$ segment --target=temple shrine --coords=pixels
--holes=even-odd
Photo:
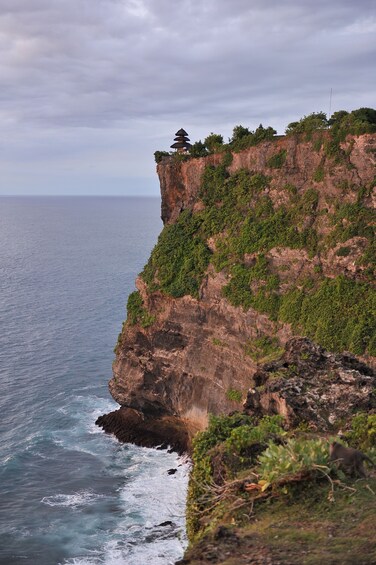
[[[181,152],[182,153],[187,151],[191,148],[191,144],[189,142],[188,133],[182,128],[176,132],[174,140],[176,142],[169,146],[173,149],[176,149],[177,152]]]

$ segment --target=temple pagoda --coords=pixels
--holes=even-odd
[[[174,140],[175,142],[170,147],[177,150],[177,152],[185,152],[187,151],[191,148],[191,144],[189,142],[188,133],[182,128],[176,132]]]

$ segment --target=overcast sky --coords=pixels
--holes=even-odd
[[[332,111],[367,106],[376,108],[376,0],[0,0],[0,194],[64,194],[159,195],[153,155],[154,150],[168,150],[176,131],[183,126],[189,133],[191,141],[202,139],[211,132],[220,133],[227,139],[237,123],[254,129],[260,124],[273,126],[282,134],[288,123],[313,111],[329,111],[330,89],[333,88]]]

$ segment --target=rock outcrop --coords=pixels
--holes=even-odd
[[[345,425],[350,415],[360,411],[368,413],[376,408],[375,386],[376,382],[374,371],[368,366],[349,354],[334,354],[326,351],[306,338],[293,338],[286,345],[284,353],[278,361],[262,365],[254,375],[255,388],[249,390],[244,407],[246,413],[259,416],[277,414],[282,415],[287,426],[293,428],[304,423],[312,431],[327,432]]]
[[[307,346],[307,363],[302,365],[302,342],[290,341],[297,335],[291,324],[278,320],[259,310],[232,305],[223,295],[223,288],[231,278],[225,270],[216,271],[210,263],[200,285],[198,297],[186,296],[174,298],[159,290],[149,288],[140,276],[136,282],[145,308],[152,318],[152,324],[125,324],[117,347],[110,389],[112,396],[123,408],[120,416],[105,417],[99,423],[122,439],[145,445],[145,436],[154,426],[155,438],[151,443],[160,443],[164,434],[172,445],[188,445],[195,432],[206,427],[209,413],[218,414],[241,409],[245,398],[248,410],[282,413],[293,420],[307,416],[321,426],[336,422],[351,398],[360,405],[368,406],[370,396],[371,376],[360,362],[337,358],[312,345]],[[329,213],[334,211],[338,202],[356,203],[361,187],[367,187],[367,206],[375,204],[376,134],[348,138],[341,146],[346,161],[338,162],[325,156],[322,148],[314,150],[311,142],[302,142],[293,137],[265,143],[234,154],[227,171],[232,174],[241,169],[266,175],[269,181],[265,194],[275,206],[288,204],[288,195],[291,187],[301,195],[313,187],[318,195],[314,216],[310,217],[309,210],[304,218],[304,226],[314,227],[321,238],[326,237],[331,229]],[[351,235],[346,242],[337,243],[328,250],[310,254],[306,249],[277,246],[267,250],[265,256],[272,273],[278,274],[282,290],[303,287],[306,279],[318,272],[329,279],[341,274],[360,282],[364,280],[365,268],[360,261],[367,242],[363,235]],[[174,224],[183,210],[200,211],[205,207],[200,198],[201,179],[206,165],[218,166],[223,158],[222,153],[180,163],[172,158],[164,159],[157,168],[161,186],[162,202],[162,218],[165,224]],[[277,344],[272,353],[276,358],[288,341],[286,353],[278,364],[259,368],[259,364],[270,358],[270,352],[258,351],[254,346],[257,340],[269,338]],[[277,371],[284,373],[287,367],[297,366],[297,373],[287,380],[284,374],[274,380]],[[272,166],[272,157],[278,154],[284,156],[279,167]],[[256,255],[244,255],[245,266],[255,264]],[[211,251],[216,250],[217,240],[208,238],[207,245]],[[374,358],[364,355],[363,360],[372,365]],[[172,435],[166,432],[166,421],[171,423]],[[143,418],[147,420],[146,428],[138,425]],[[131,418],[125,409],[133,410]]]

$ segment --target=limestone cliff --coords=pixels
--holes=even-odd
[[[164,159],[157,167],[161,188],[164,231],[147,267],[137,281],[137,293],[117,345],[110,390],[113,397],[122,407],[138,413],[140,420],[147,419],[154,430],[167,419],[171,430],[178,430],[180,446],[207,424],[209,413],[217,414],[241,408],[249,390],[256,386],[254,376],[260,363],[276,357],[293,336],[307,335],[328,349],[348,349],[372,365],[375,360],[375,295],[370,294],[374,261],[371,221],[376,195],[376,135],[348,136],[334,156],[327,150],[325,133],[318,139],[303,141],[296,137],[287,137],[262,144],[231,155],[222,153],[185,161],[172,157]],[[114,426],[102,419],[100,424],[112,432]],[[132,434],[125,434],[123,439],[138,441]],[[343,315],[343,332],[338,320]],[[318,313],[322,306],[326,313]]]

